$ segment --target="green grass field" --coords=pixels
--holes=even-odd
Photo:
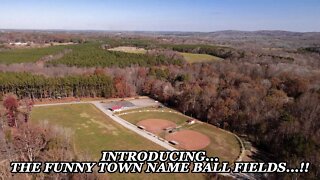
[[[55,65],[60,64],[65,64],[71,66],[89,67],[94,66],[100,66],[104,67],[118,65],[116,66],[124,67],[133,64],[138,64],[143,66],[150,65],[155,65],[160,62],[154,58],[149,58],[151,57],[145,55],[146,51],[145,49],[141,48],[122,46],[111,49],[108,51],[101,49],[98,43],[89,43],[85,44],[78,45],[60,46],[54,46],[42,48],[15,49],[0,51],[0,64],[26,63],[30,63],[38,61],[41,58],[48,55],[55,54],[67,48],[73,49],[73,52],[64,56],[61,59],[50,62],[50,63]],[[188,63],[205,62],[210,62],[219,60],[223,60],[222,59],[211,55],[203,54],[181,53],[185,59]],[[177,62],[170,62],[173,63],[179,63]]]
[[[178,65],[183,62],[180,60],[172,60],[162,57],[155,57],[140,53],[129,53],[117,51],[110,51],[102,49],[101,46],[102,44],[98,42],[87,42],[89,43],[80,44],[71,48],[72,52],[67,54],[63,57],[57,60],[51,61],[48,63],[54,65],[64,64],[68,66],[89,67],[127,67],[133,65],[133,64],[141,66],[153,66],[165,64],[173,64]]]
[[[125,46],[121,46],[119,47],[114,48],[110,49],[107,50],[111,51],[115,51],[129,53],[140,54],[144,54],[148,51],[142,48],[140,48]]]
[[[35,62],[39,60],[41,58],[48,55],[55,54],[67,48],[65,47],[67,46],[50,46],[52,47],[40,48],[20,49],[14,49],[2,51],[0,53],[0,63],[3,64],[23,63]]]
[[[210,62],[223,60],[223,59],[218,57],[206,54],[202,54],[186,53],[180,53],[188,63],[193,63],[206,62]],[[115,48],[109,49],[109,51],[123,52],[127,53],[140,54],[145,54],[147,51],[145,49],[141,48],[125,46],[120,46]]]
[[[100,152],[103,150],[163,150],[163,148],[142,137],[114,122],[97,109],[94,105],[88,104],[78,104],[76,105],[65,105],[41,107],[34,107],[31,116],[32,122],[35,123],[42,121],[47,121],[52,124],[71,129],[74,131],[74,142],[77,151],[82,151],[87,152],[95,158],[94,160],[98,160],[100,157]],[[110,175],[110,179],[153,179],[157,180],[164,179],[204,179],[204,174],[124,174],[114,173]]]
[[[204,123],[199,124],[199,123],[192,125],[185,125],[186,120],[190,119],[190,117],[185,116],[181,114],[174,113],[170,113],[168,108],[164,108],[164,112],[142,112],[130,113],[119,116],[122,118],[133,124],[137,124],[139,121],[147,119],[162,119],[169,120],[179,125],[184,125],[181,129],[188,129],[197,131],[202,133],[208,136],[211,140],[211,144],[203,150],[206,150],[209,156],[216,156],[223,160],[233,162],[238,156],[240,152],[240,145],[238,141],[235,136],[212,125]],[[136,111],[134,110],[125,111],[121,112],[122,113]],[[147,108],[144,110],[152,110],[151,108]],[[159,136],[164,137],[164,134],[160,134]],[[138,109],[139,111],[144,109]],[[158,109],[153,109],[154,110],[160,110]]]
[[[143,107],[137,108],[126,110],[115,112],[113,113],[117,115],[125,113],[136,112],[141,110],[142,111],[148,111],[146,110],[155,111],[161,111],[168,112],[181,113],[177,111],[166,107],[160,108],[149,106],[151,107]]]
[[[160,109],[164,111],[165,112],[136,112],[138,110],[130,110],[125,112],[135,112],[137,113],[131,113],[124,115],[120,116],[123,118],[133,124],[137,124],[139,121],[147,119],[162,119],[169,120],[179,125],[183,124],[186,120],[191,119],[186,116],[183,116],[179,114],[167,112],[170,110],[168,109]],[[147,108],[143,109],[140,110],[160,110],[158,109],[150,108]]]
[[[180,53],[185,59],[188,63],[192,63],[207,62],[211,62],[224,60],[221,58],[210,55],[205,54],[201,54],[185,53]]]
[[[240,144],[234,135],[228,133],[214,126],[209,124],[204,123],[202,124],[197,124],[187,127],[186,129],[194,130],[202,133],[207,135],[210,139],[211,140],[211,144],[203,150],[206,150],[209,156],[215,156],[219,157],[220,160],[233,162],[238,156],[240,152]]]
[[[92,156],[96,158],[100,157],[101,150],[151,150],[164,149],[159,146],[130,131],[116,123],[106,116],[92,105],[90,104],[81,104],[77,105],[64,105],[58,106],[36,107],[33,109],[31,118],[33,122],[45,120],[52,124],[67,128],[74,130],[75,144],[77,151],[88,151]]]

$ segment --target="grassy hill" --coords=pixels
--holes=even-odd
[[[189,63],[193,63],[206,62],[211,62],[223,60],[222,58],[217,57],[210,55],[205,54],[201,54],[185,53],[181,53],[186,61]]]

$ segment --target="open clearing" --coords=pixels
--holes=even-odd
[[[101,152],[103,150],[163,150],[163,148],[119,125],[97,109],[93,104],[74,104],[72,105],[44,106],[45,107],[34,107],[31,116],[32,122],[48,121],[54,125],[72,129],[74,132],[74,141],[77,152],[87,152],[97,160],[100,158]],[[146,174],[124,174],[114,173],[110,175],[112,179],[167,179],[204,179],[205,175],[201,174]]]
[[[76,105],[65,105],[42,107],[36,107],[33,109],[31,118],[33,122],[44,121],[66,128],[71,128],[74,132],[74,140],[77,151],[88,151],[94,158],[99,158],[101,150],[113,150],[117,149],[122,150],[158,150],[163,148],[141,137],[119,125],[107,117],[92,105],[90,104],[78,104]]]
[[[211,62],[224,60],[221,58],[210,55],[205,54],[201,54],[185,53],[180,53],[185,59],[188,63],[192,63],[207,62]]]
[[[185,149],[192,149],[200,147],[206,147],[201,150],[206,150],[209,156],[216,156],[223,160],[232,162],[236,160],[240,153],[240,145],[238,141],[234,135],[211,125],[197,121],[195,124],[190,125],[185,122],[191,118],[186,116],[173,110],[170,111],[168,108],[158,109],[160,108],[152,108],[148,107],[150,108],[122,111],[118,115],[122,118],[133,124],[139,125],[137,124],[144,120],[157,119],[161,119],[170,121],[173,123],[177,124],[177,132],[170,133],[163,130],[162,133],[157,133],[157,135],[168,140],[177,140],[176,137],[172,139],[172,134],[187,130],[191,130],[200,133],[204,143],[196,147],[188,147],[195,140],[190,140],[186,146],[188,148],[176,146],[176,148]],[[207,139],[201,135],[204,135],[209,138],[210,144],[206,144]],[[184,143],[185,139],[181,139],[180,143]],[[177,138],[181,138],[181,134],[178,134]],[[187,132],[188,136],[192,135]]]
[[[224,60],[221,58],[206,54],[202,54],[186,53],[180,53],[185,59],[188,63],[193,63],[206,62],[210,62]],[[126,46],[119,46],[121,47],[117,47],[113,48],[107,50],[110,51],[112,51],[129,53],[140,54],[144,54],[148,51],[143,48],[141,48]]]
[[[134,47],[125,46],[121,46],[119,47],[109,49],[107,50],[112,51],[124,52],[128,53],[143,54],[144,54],[148,51],[144,50],[146,49]]]

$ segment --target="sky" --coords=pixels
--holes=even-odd
[[[223,30],[245,30],[249,31],[262,30],[281,30],[305,32],[320,31],[320,0],[0,0],[0,29],[54,29],[77,30],[99,30],[122,31],[186,31],[209,32]]]

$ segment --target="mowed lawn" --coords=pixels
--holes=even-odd
[[[221,58],[210,55],[205,54],[201,54],[185,53],[180,53],[185,59],[188,63],[192,63],[207,62],[211,62],[224,60]]]
[[[31,116],[32,122],[47,121],[55,125],[74,130],[74,141],[77,151],[82,151],[89,152],[97,161],[100,157],[102,150],[164,150],[163,148],[142,137],[114,122],[104,114],[97,109],[94,105],[88,104],[78,104],[76,105],[64,105],[40,107],[34,107]],[[126,174],[114,173],[110,175],[110,179],[152,179],[156,180],[167,179],[206,179],[204,174],[160,174]]]
[[[138,109],[135,113],[130,113],[119,116],[122,118],[133,124],[137,124],[139,121],[147,119],[163,119],[172,121],[178,125],[182,125],[181,130],[188,129],[196,131],[204,134],[208,136],[212,143],[203,150],[207,151],[208,156],[215,157],[219,157],[220,160],[234,162],[237,158],[240,153],[240,144],[234,135],[207,123],[197,123],[193,125],[187,125],[185,121],[192,117],[187,117],[180,113],[170,113],[168,108],[164,108],[164,112],[137,112],[137,111],[142,110],[153,110],[150,108],[146,108],[144,109]],[[122,112],[120,113],[128,112],[132,112],[135,110],[131,110]],[[162,133],[158,136],[164,137]]]
[[[197,131],[202,133],[206,135],[210,138],[211,142],[209,146],[208,146],[203,150],[206,150],[209,157],[210,156],[215,156],[219,157],[220,160],[224,161],[228,161],[231,163],[235,161],[239,155],[240,153],[240,143],[233,134],[227,132],[212,125],[204,123],[200,124],[196,124],[189,126],[187,126],[184,128]]]
[[[107,50],[111,51],[115,51],[129,53],[140,54],[144,54],[148,51],[142,48],[133,47],[125,46],[119,46],[121,47],[117,47],[113,48]]]
[[[159,150],[163,148],[140,136],[130,131],[113,121],[97,109],[94,105],[88,104],[79,104],[75,105],[62,105],[56,106],[34,107],[31,116],[33,122],[45,121],[66,128],[71,128],[74,132],[74,142],[77,151],[89,152],[94,158],[99,158],[102,150]]]
[[[122,118],[133,124],[137,124],[139,121],[149,119],[158,119],[169,120],[177,124],[177,125],[181,125],[185,123],[189,118],[186,116],[181,115],[177,113],[168,112],[168,110],[164,110],[164,112],[155,112],[151,111],[156,109],[152,108],[149,108],[151,109],[141,109],[144,110],[149,110],[152,112],[138,112],[134,110],[128,111],[129,112],[136,112],[134,113],[130,113],[123,115],[119,116]]]
[[[0,53],[0,63],[3,64],[23,63],[27,63],[34,62],[38,61],[39,59],[45,56],[54,54],[58,53],[66,48],[66,46],[50,46],[52,47],[38,48],[18,49],[14,49],[2,51]]]

